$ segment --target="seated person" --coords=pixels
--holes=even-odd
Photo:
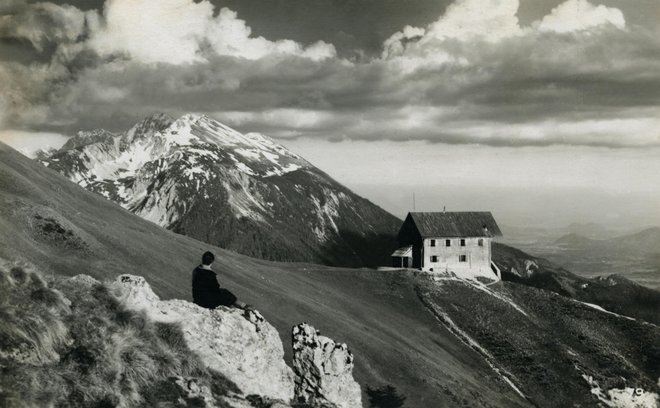
[[[202,264],[194,269],[192,275],[192,288],[193,302],[198,305],[205,308],[213,309],[221,305],[226,306],[232,306],[244,309],[248,308],[246,304],[237,300],[236,296],[226,289],[220,287],[216,278],[216,274],[211,268],[211,264],[215,261],[215,255],[207,250],[202,257]]]

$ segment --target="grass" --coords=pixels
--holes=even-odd
[[[490,287],[495,292],[510,299],[521,308],[524,314],[494,296],[486,295],[469,284],[458,281],[444,281],[441,286],[420,283],[419,293],[432,309],[445,314],[486,351],[495,365],[511,375],[510,379],[522,390],[534,405],[541,407],[570,406],[591,406],[597,404],[581,374],[592,375],[604,389],[632,387],[659,392],[656,380],[660,375],[660,328],[653,325],[607,314],[554,293],[507,282]]]
[[[0,267],[0,315],[2,319],[0,325],[0,362],[2,373],[0,377],[0,406],[61,406],[104,407],[173,404],[186,401],[187,406],[207,406],[200,396],[191,396],[177,383],[177,379],[195,380],[201,387],[207,387],[216,400],[231,393],[241,393],[237,386],[220,374],[207,370],[200,360],[187,348],[181,331],[176,325],[152,322],[144,314],[125,309],[110,293],[105,285],[77,280],[54,279],[48,283],[37,271],[18,266],[5,266]]]

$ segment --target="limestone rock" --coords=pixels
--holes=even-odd
[[[184,378],[179,376],[173,379],[175,383],[185,394],[189,399],[198,399],[204,401],[205,406],[210,407],[216,407],[217,403],[210,389],[207,387],[199,384],[195,378]]]
[[[330,338],[322,336],[310,325],[304,323],[293,327],[292,331],[293,349],[293,365],[296,376],[295,392],[297,401],[323,406],[336,406],[342,408],[362,408],[360,385],[353,378],[352,374],[353,364],[353,356],[345,343],[336,343]]]
[[[160,300],[142,277],[121,274],[113,284],[114,294],[129,308],[135,310],[144,310],[149,317],[156,321],[181,324],[188,347],[197,354],[208,367],[221,373],[236,384],[245,395],[254,394],[289,402],[294,397],[294,383],[292,370],[285,364],[283,347],[277,332],[258,312],[225,307],[209,310],[183,300]]]

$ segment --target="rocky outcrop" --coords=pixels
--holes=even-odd
[[[285,363],[283,347],[277,332],[258,312],[222,307],[213,310],[205,309],[184,300],[160,300],[143,278],[130,275],[121,275],[112,286],[114,295],[129,308],[135,310],[143,310],[152,319],[160,322],[177,323],[181,326],[188,347],[199,356],[208,367],[221,373],[238,386],[245,395],[254,394],[288,402],[294,398],[294,379],[292,371]]]
[[[345,343],[336,343],[331,339],[321,335],[310,325],[304,323],[293,327],[292,331],[293,349],[293,365],[296,376],[295,383],[295,393],[298,401],[325,406],[336,406],[342,408],[362,408],[360,386],[353,378],[352,374],[353,364],[353,356]]]

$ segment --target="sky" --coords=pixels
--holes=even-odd
[[[0,4],[0,139],[26,153],[61,144],[77,131],[99,128],[122,132],[146,115],[163,111],[175,116],[190,112],[207,114],[243,132],[257,132],[271,136],[356,191],[400,217],[410,210],[491,210],[500,221],[512,225],[556,225],[574,222],[595,222],[620,227],[660,225],[660,4],[657,0],[291,0],[88,0],[45,2],[6,0]]]

